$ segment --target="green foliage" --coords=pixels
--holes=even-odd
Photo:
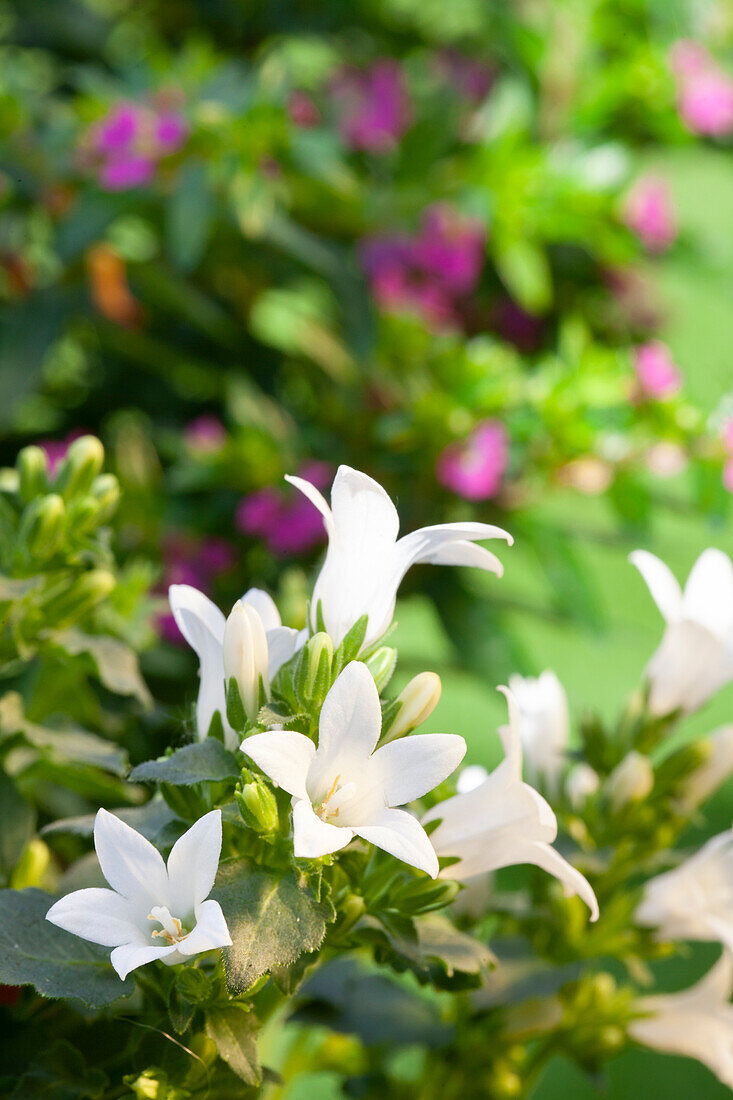
[[[213,738],[208,738],[202,742],[185,746],[158,760],[146,762],[137,766],[130,774],[131,781],[158,782],[176,786],[190,786],[203,782],[219,782],[239,778],[240,770],[232,753],[228,752],[219,741]]]

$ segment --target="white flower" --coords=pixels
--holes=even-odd
[[[564,768],[569,737],[569,718],[567,697],[564,689],[554,671],[546,670],[536,678],[513,675],[509,681],[509,687],[517,701],[521,718],[521,733],[525,764],[533,782],[543,779],[550,791],[557,792],[561,772]]]
[[[733,957],[725,950],[720,959],[697,984],[680,992],[641,998],[637,1003],[638,1010],[650,1014],[645,1018],[634,1020],[629,1026],[629,1033],[638,1042],[656,1050],[697,1059],[708,1067],[724,1084],[733,1090],[733,1006],[729,1003],[733,987]]]
[[[586,879],[550,846],[557,836],[557,821],[549,804],[531,787],[522,781],[522,756],[519,709],[509,689],[499,688],[507,697],[510,724],[499,729],[506,756],[501,764],[478,785],[435,806],[423,818],[423,824],[436,820],[441,821],[430,837],[438,856],[458,857],[460,861],[443,869],[440,876],[464,881],[510,865],[529,863],[537,865],[556,877],[563,885],[567,894],[578,894],[590,908],[593,921],[598,918],[598,908],[594,893]]]
[[[645,886],[643,897],[635,912],[635,918],[638,924],[657,928],[657,938],[664,940],[682,939],[720,942],[733,951],[733,831],[729,830],[712,838],[694,855],[675,868],[652,879]]]
[[[325,699],[320,716],[318,749],[309,738],[296,732],[276,730],[250,736],[240,746],[267,776],[293,796],[294,853],[297,858],[315,858],[340,850],[356,835],[436,878],[438,871],[437,857],[423,828],[409,812],[396,808],[424,795],[444,780],[459,764],[467,748],[462,736],[433,734],[404,737],[376,749],[381,727],[381,709],[376,685],[365,664],[352,661],[340,674]]]
[[[88,888],[72,892],[55,903],[45,916],[51,923],[86,940],[113,948],[110,961],[121,979],[135,969],[158,958],[170,966],[203,952],[232,944],[220,903],[208,898],[217,872],[222,840],[221,811],[215,809],[198,820],[173,846],[166,865],[158,851],[140,834],[108,811],[98,810],[93,838],[101,870],[112,889]]]
[[[565,784],[565,793],[572,807],[577,810],[581,808],[587,799],[598,791],[600,784],[600,779],[596,771],[586,762],[582,761],[575,765],[567,777]]]
[[[458,776],[456,783],[456,787],[459,794],[467,793],[482,784],[489,774],[486,768],[482,765],[469,765],[462,769]]]
[[[177,626],[188,643],[198,655],[200,664],[200,685],[197,706],[197,727],[199,739],[206,738],[215,711],[220,713],[228,747],[235,748],[239,740],[226,720],[223,648],[226,623],[224,615],[214,603],[198,590],[189,585],[172,585],[169,589],[169,601]],[[266,635],[268,656],[265,674],[272,679],[280,668],[304,642],[304,634],[282,626],[278,611],[270,596],[261,589],[249,589],[240,602],[246,603],[251,612],[256,612],[262,622]]]
[[[685,782],[681,798],[682,807],[689,813],[704,802],[716,790],[723,784],[733,771],[733,725],[726,725],[713,733],[702,743],[706,746],[708,754],[704,762],[691,773]]]
[[[733,678],[733,565],[727,555],[716,549],[707,549],[699,557],[691,570],[683,593],[675,577],[662,561],[647,551],[639,550],[630,554],[630,561],[639,569],[667,625],[661,643],[649,662],[646,672],[650,687],[649,708],[652,714],[664,715],[681,708],[688,712],[696,709]]]
[[[325,629],[338,645],[350,629],[364,614],[368,614],[368,626],[364,646],[368,646],[384,634],[392,620],[398,587],[409,568],[419,562],[446,565],[475,566],[501,575],[504,569],[497,557],[484,548],[473,545],[478,540],[504,538],[511,546],[512,536],[496,526],[474,522],[444,524],[422,528],[398,539],[399,519],[395,506],[382,486],[365,474],[343,465],[338,469],[331,491],[331,508],[315,487],[303,479],[288,476],[287,480],[307,496],[323,515],[328,541],[326,558],[316,582],[311,605],[312,628],[318,629],[317,615],[320,604]]]

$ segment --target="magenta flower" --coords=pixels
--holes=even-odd
[[[172,153],[178,150],[188,136],[188,125],[185,119],[179,114],[168,112],[158,116],[155,125],[155,138],[159,153],[164,154]]]
[[[325,535],[322,516],[307,498],[299,494],[295,496],[271,485],[248,495],[241,501],[236,513],[235,522],[239,530],[244,534],[261,538],[274,556],[281,558],[307,553],[323,542]],[[320,462],[309,462],[299,470],[299,475],[319,488],[324,488],[330,483],[332,472],[328,464]]]
[[[208,454],[215,453],[221,449],[225,442],[227,437],[225,428],[218,418],[209,414],[203,414],[192,421],[184,427],[183,435],[186,446],[191,450],[199,454]]]
[[[624,208],[624,221],[649,251],[658,252],[666,250],[676,239],[677,231],[675,211],[669,186],[664,179],[654,176],[646,176],[637,182],[628,195]]]
[[[544,323],[541,317],[527,312],[519,304],[509,297],[503,295],[494,304],[492,310],[492,325],[502,338],[516,347],[520,352],[527,353],[535,351],[541,344],[544,332]]]
[[[159,589],[164,594],[171,584],[189,585],[204,592],[210,591],[214,580],[220,575],[231,570],[236,562],[235,550],[226,540],[213,536],[198,538],[184,533],[174,532],[166,537],[162,545],[163,575]],[[156,624],[161,637],[175,645],[186,645],[171,613],[164,612],[157,616]]]
[[[179,149],[188,135],[188,126],[183,116],[168,109],[159,111],[149,105],[126,102],[115,104],[106,116],[92,127],[85,140],[85,160],[96,169],[98,181],[105,190],[112,191],[126,190],[145,185],[152,181],[159,161]]]
[[[365,240],[361,247],[361,263],[369,279],[373,295],[380,306],[389,311],[413,310],[431,325],[439,327],[456,321],[458,302],[477,286],[484,260],[484,229],[478,222],[462,217],[453,207],[440,203],[427,208],[423,213],[419,233],[413,238],[403,235]]]
[[[442,485],[465,499],[479,501],[495,496],[499,490],[508,464],[508,438],[503,424],[496,420],[485,420],[477,425],[468,438],[448,445],[439,456],[436,465],[436,477]]]
[[[703,46],[687,39],[676,42],[670,54],[670,65],[677,81],[678,109],[683,122],[694,133],[704,135],[723,136],[733,130],[733,80],[721,69]]]
[[[114,107],[108,115],[99,125],[94,134],[94,144],[97,151],[102,154],[111,154],[126,153],[138,134],[141,124],[141,110],[136,104],[121,102]]]
[[[672,358],[669,348],[661,341],[651,341],[636,348],[634,367],[638,383],[643,396],[654,399],[662,399],[673,395],[679,391],[682,381],[680,373]]]
[[[364,70],[345,68],[333,79],[331,91],[338,114],[338,128],[343,141],[353,149],[382,154],[394,149],[402,136],[411,124],[413,115],[412,108],[405,86],[402,69],[398,62],[391,59],[380,59]]]
[[[461,97],[474,104],[480,104],[486,97],[493,82],[493,71],[487,65],[451,49],[443,49],[437,56],[435,65],[438,75]]]
[[[126,190],[149,184],[155,175],[155,162],[143,157],[133,156],[121,156],[104,163],[99,169],[99,182],[105,190],[112,191]]]

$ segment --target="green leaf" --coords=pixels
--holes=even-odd
[[[276,967],[288,966],[304,953],[317,950],[324,938],[327,924],[335,916],[329,903],[316,900],[310,891],[290,872],[278,878],[261,871],[252,870],[245,860],[232,860],[221,865],[212,897],[220,902],[234,944],[223,952],[229,987],[236,994],[249,988],[264,974]]]
[[[358,928],[366,934],[365,938],[377,943],[377,961],[388,961],[398,972],[410,969],[421,983],[429,983],[440,989],[465,989],[478,987],[495,960],[491,951],[481,942],[466,934],[456,930],[447,918],[438,914],[428,914],[413,921],[415,936],[403,934],[397,927],[387,928],[374,917],[365,917]],[[389,950],[380,949],[380,941],[386,941]]]
[[[109,1084],[106,1074],[99,1069],[88,1067],[81,1052],[65,1040],[57,1040],[39,1051],[37,1058],[24,1072],[10,1095],[15,1100],[100,1100]]]
[[[259,1085],[262,1079],[262,1072],[257,1053],[256,1040],[257,1021],[244,1005],[231,1004],[219,1006],[208,1011],[206,1015],[206,1033],[215,1043],[220,1056],[240,1078],[250,1085]]]
[[[91,1008],[99,1008],[133,992],[134,984],[130,979],[120,980],[109,963],[109,950],[86,941],[56,927],[45,919],[46,913],[56,899],[44,891],[32,888],[21,890],[0,890],[0,983],[10,985],[31,985],[45,997],[79,999]]]
[[[25,847],[32,836],[35,822],[35,814],[28,802],[21,796],[12,780],[0,768],[0,880],[3,884],[7,882]]]
[[[183,271],[190,271],[197,266],[204,254],[209,236],[214,210],[213,198],[206,181],[206,166],[202,163],[189,162],[179,173],[175,189],[172,193],[168,202],[166,228],[168,249],[174,264]]]
[[[552,285],[550,269],[545,254],[536,244],[525,238],[508,241],[496,249],[495,260],[500,277],[511,294],[525,310],[531,313],[542,313],[548,309],[552,301]]]
[[[166,801],[154,799],[142,806],[129,807],[113,810],[114,814],[145,837],[157,847],[165,847],[176,839],[183,827],[181,820],[175,816]],[[43,836],[62,834],[91,837],[94,831],[95,814],[86,814],[59,820],[45,826],[41,831]]]
[[[106,635],[89,635],[74,629],[68,629],[54,635],[54,641],[65,649],[69,653],[76,655],[85,653],[90,656],[96,668],[100,680],[105,687],[116,694],[133,696],[147,709],[152,709],[152,696],[142,678],[134,650],[119,640]]]
[[[202,742],[188,745],[174,752],[169,756],[152,761],[148,761],[134,768],[128,777],[135,782],[160,782],[175,786],[187,786],[202,782],[213,782],[239,778],[240,770],[232,753],[228,752],[217,739],[208,738]]]

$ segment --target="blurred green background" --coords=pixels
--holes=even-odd
[[[733,410],[733,204],[732,122],[712,128],[686,117],[671,52],[679,41],[696,43],[717,73],[732,72],[733,7],[713,0],[453,0],[264,3],[100,0],[8,0],[0,5],[0,451],[9,464],[20,446],[40,441],[52,455],[76,430],[99,433],[124,493],[115,533],[124,591],[153,593],[144,615],[113,628],[137,650],[160,707],[145,722],[146,735],[164,744],[194,694],[194,662],[164,618],[163,592],[170,581],[195,582],[225,606],[253,582],[270,587],[294,622],[303,617],[305,588],[322,546],[280,487],[283,473],[321,462],[325,483],[342,460],[382,480],[398,503],[405,528],[465,515],[500,523],[516,535],[503,579],[422,568],[411,577],[398,608],[399,685],[426,666],[441,672],[445,692],[427,727],[466,734],[471,762],[495,763],[503,705],[494,688],[511,673],[554,668],[567,689],[574,718],[593,708],[611,718],[634,687],[662,629],[658,613],[626,555],[638,545],[659,553],[682,579],[706,545],[731,550],[724,427]],[[721,1096],[728,1093],[699,1065],[635,1051],[612,1062],[605,1096]],[[478,493],[440,471],[445,452],[465,457],[484,423],[503,424],[507,453],[483,456],[489,481]],[[650,242],[629,214],[629,194],[644,179],[662,180],[674,231],[662,246]],[[643,389],[635,349],[652,339],[665,343],[681,382],[662,394]],[[536,1098],[597,1096],[597,1085],[558,1059],[533,1092]],[[705,734],[729,718],[730,688],[684,725],[683,738]],[[731,787],[710,803],[704,832],[730,825]],[[662,445],[675,460],[662,477],[650,457]],[[264,527],[245,517],[247,501],[271,515]],[[446,224],[425,221],[437,203]],[[278,523],[295,539],[278,545]],[[686,962],[669,979],[682,984]]]

